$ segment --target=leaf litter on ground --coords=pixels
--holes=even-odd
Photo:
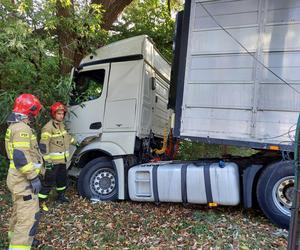
[[[151,203],[142,203],[126,201],[112,202],[92,202],[79,196],[73,186],[68,189],[67,194],[71,201],[69,204],[57,205],[54,200],[56,194],[53,194],[49,201],[50,212],[43,213],[36,238],[42,242],[40,249],[141,249],[149,248],[156,249],[241,249],[287,249],[287,231],[278,228],[269,222],[258,209],[251,209],[247,210],[240,207],[219,207],[211,209],[203,205],[186,205],[170,203],[162,203],[158,205]],[[0,249],[8,246],[7,232],[9,219],[11,211],[11,198],[4,182],[0,182],[0,219],[1,223],[0,234]]]

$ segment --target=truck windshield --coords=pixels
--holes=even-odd
[[[100,70],[96,70],[81,72],[75,75],[74,76],[73,80],[74,88],[71,95],[70,105],[77,105],[83,102],[84,102],[96,99],[100,97],[102,93],[105,75],[105,70],[103,69],[98,69]]]

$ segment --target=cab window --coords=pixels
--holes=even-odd
[[[72,105],[77,105],[83,102],[94,100],[100,97],[101,97],[103,89],[104,82],[105,76],[105,71],[104,69],[100,69],[98,70],[94,70],[82,72],[76,74],[73,79],[74,87],[73,91],[72,91],[70,103]]]

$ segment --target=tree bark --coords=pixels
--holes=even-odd
[[[71,30],[64,23],[64,19],[70,18],[72,14],[72,5],[70,6],[66,6],[62,5],[61,0],[57,0],[56,3],[56,14],[60,21],[59,22],[57,28],[57,32],[59,47],[59,56],[60,72],[62,75],[66,75],[70,73],[71,68],[74,61],[74,53],[75,55],[74,47],[72,50],[72,43],[75,42],[75,36]]]
[[[60,65],[60,72],[64,75],[69,74],[73,65],[77,67],[85,53],[85,51],[74,50],[73,43],[80,42],[76,40],[76,35],[64,25],[63,20],[65,18],[71,17],[73,9],[72,6],[64,6],[61,4],[61,0],[57,0],[57,17],[61,18],[62,21],[58,23],[57,32],[59,45]],[[114,22],[118,17],[125,7],[129,5],[133,0],[92,0],[91,3],[94,4],[102,5],[105,11],[103,16],[102,29],[109,30]],[[98,46],[100,47],[104,44],[100,44]]]
[[[122,11],[123,11],[125,7],[129,5],[133,0],[92,0],[91,3],[94,4],[101,4],[103,7],[105,11],[103,17],[103,21],[102,28],[106,30],[109,30],[114,22]]]

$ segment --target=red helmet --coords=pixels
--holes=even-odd
[[[60,110],[63,110],[65,114],[67,111],[67,109],[65,105],[60,102],[57,102],[53,104],[50,109],[52,118],[56,117],[55,116],[55,113]]]
[[[16,98],[14,105],[13,112],[23,114],[23,115],[36,117],[39,113],[42,107],[42,106],[39,100],[34,95],[30,94],[21,94],[20,96]]]

